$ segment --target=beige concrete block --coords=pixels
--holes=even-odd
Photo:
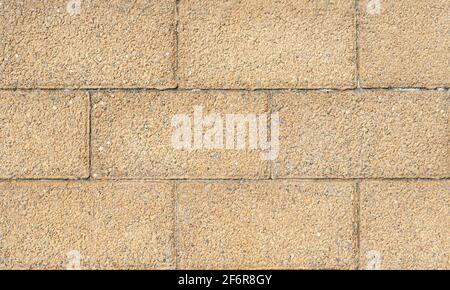
[[[7,269],[65,269],[69,267],[78,267],[82,269],[117,268],[167,268],[175,266],[174,233],[174,198],[172,185],[163,183],[134,182],[96,183],[79,182],[61,183],[24,182],[22,183],[0,183],[0,268]]]
[[[434,91],[392,91],[379,90],[359,92],[282,92],[273,94],[273,111],[279,111],[280,119],[280,156],[274,163],[274,175],[278,177],[297,177],[318,178],[365,177],[376,178],[380,177],[423,178],[448,177],[450,172],[449,151],[449,93]]]
[[[259,181],[257,182],[207,182],[181,183],[178,187],[178,258],[180,268],[196,269],[251,268],[255,269],[270,268],[356,268],[355,237],[356,229],[353,210],[354,194],[354,184],[345,182],[315,182]]]
[[[450,76],[449,72],[450,64],[450,0],[404,0],[400,1],[362,0],[359,5],[359,55],[360,79],[362,87],[450,87]]]
[[[0,91],[0,178],[84,178],[89,176],[89,138],[88,134],[89,126],[89,98],[87,93],[80,92],[58,91]]]
[[[246,92],[228,91],[220,92],[216,91],[204,92],[101,92],[93,95],[93,110],[92,131],[93,145],[92,149],[93,157],[93,178],[261,178],[269,176],[269,163],[261,158],[262,151],[258,149],[251,149],[248,145],[248,135],[246,139],[247,145],[244,150],[228,149],[224,148],[214,149],[202,147],[195,149],[194,138],[194,106],[202,107],[204,117],[214,112],[224,120],[224,128],[226,121],[226,114],[264,114],[268,112],[268,97],[266,93],[260,92]],[[191,122],[191,149],[178,149],[173,146],[172,139],[178,127],[172,125],[172,118],[178,114],[187,114]],[[208,126],[204,126],[202,132],[206,133]]]
[[[148,1],[144,0],[133,1],[57,0],[42,1],[12,0],[3,0],[0,9],[0,60],[0,88],[29,88],[118,87],[122,88],[137,87],[167,88],[176,86],[174,74],[176,59],[176,39],[175,0]],[[68,5],[80,2],[82,6]]]
[[[181,0],[179,4],[179,65],[180,87],[189,88],[350,88],[355,86],[356,56],[356,37],[354,1],[343,0],[323,1],[292,0],[272,1],[261,1],[257,0],[241,1],[232,0],[222,1]]]
[[[447,179],[442,181],[384,181],[362,182],[361,187],[361,250],[360,254],[361,268],[376,269],[450,269],[450,183]]]

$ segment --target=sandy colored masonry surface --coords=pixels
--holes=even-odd
[[[226,91],[222,92],[182,92],[178,93],[170,92],[103,92],[93,94],[92,131],[93,177],[97,179],[124,178],[176,178],[180,179],[191,178],[249,178],[253,179],[269,177],[269,162],[260,159],[261,150],[228,150],[224,149],[204,150],[181,150],[173,148],[171,139],[173,131],[166,129],[171,127],[172,117],[177,114],[187,114],[193,117],[194,111],[194,106],[202,107],[204,117],[212,112],[223,115],[234,112],[244,114],[252,113],[257,114],[265,114],[269,109],[267,92],[256,92]]]
[[[167,88],[176,86],[174,73],[175,65],[175,0],[145,1],[147,0],[129,1],[115,0],[111,1],[83,0],[80,15],[73,16],[67,12],[67,0],[34,1],[30,0],[2,0],[0,11],[0,88],[73,88],[144,87]]]
[[[450,181],[436,182],[425,181],[421,182],[389,182],[371,181],[361,183],[361,261],[368,262],[368,252],[376,250],[380,253],[381,265],[384,269],[448,269],[450,261],[448,250],[450,246],[450,198],[449,191]]]
[[[178,187],[179,201],[178,205],[179,237],[179,264],[181,268],[212,268],[223,269],[232,268],[336,268],[347,269],[355,267],[355,245],[353,204],[355,200],[355,186],[350,182],[314,182],[263,181],[243,183],[234,182],[218,183],[185,183]],[[331,222],[339,219],[339,223]]]
[[[81,0],[0,0],[0,269],[450,269],[450,0],[266,0],[229,0],[217,1],[195,0],[121,1]],[[279,136],[274,159],[264,159],[267,149],[250,147],[250,125],[244,122],[244,148],[196,146],[195,136],[205,137],[212,116],[224,118],[229,114],[262,118],[266,122],[256,128],[259,146],[263,129],[273,137],[279,116]],[[201,107],[203,132],[190,134],[193,147],[182,149],[174,147],[175,117],[186,116],[190,129],[196,126],[194,113]]]
[[[296,0],[268,1],[251,0],[243,1],[221,1],[181,0],[179,7],[179,57],[180,87],[185,88],[336,88],[350,88],[356,86],[355,55],[355,12],[354,1],[345,0],[327,1],[300,1]]]
[[[106,183],[74,182],[33,182],[29,183],[0,183],[0,210],[2,239],[0,246],[1,259],[0,264],[1,268],[16,268],[57,269],[66,267],[68,252],[77,251],[81,254],[82,267],[97,269],[102,268],[174,268],[174,231],[173,233],[175,203],[173,185],[165,183],[137,183],[117,182],[112,184]]]
[[[274,176],[296,178],[313,178],[317,177],[330,178],[350,177],[355,178],[391,178],[396,177],[405,178],[426,177],[433,178],[446,177],[450,171],[449,157],[448,128],[450,97],[449,92],[427,91],[386,91],[380,90],[367,91],[337,92],[275,92],[272,97],[272,110],[281,113],[280,156],[274,163]]]
[[[359,8],[361,12],[359,18],[359,48],[360,56],[359,60],[361,84],[364,87],[428,87],[450,87],[450,75],[449,71],[450,63],[450,5],[448,0],[435,0],[431,1],[421,0],[381,1],[380,14],[372,13],[364,13],[370,0],[361,0]]]
[[[55,178],[70,179],[85,178],[89,176],[89,95],[85,92],[61,91],[0,91],[0,178],[4,179],[11,178]]]

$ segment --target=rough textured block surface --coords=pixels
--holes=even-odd
[[[450,181],[443,181],[417,182],[413,181],[391,182],[381,181],[365,182],[361,183],[361,238],[361,267],[365,268],[373,263],[370,252],[377,251],[379,259],[378,265],[380,269],[450,269]]]
[[[175,0],[139,1],[105,1],[87,0],[79,1],[57,0],[43,1],[3,0],[0,9],[0,87],[48,88],[59,87],[65,88],[80,87],[147,87],[164,88],[176,86],[174,73],[176,44],[175,27]],[[81,2],[80,10],[74,5],[67,4]]]
[[[367,269],[450,269],[450,0],[44,0],[0,0],[0,269]]]
[[[32,91],[0,91],[0,178],[79,178],[88,177],[89,153],[88,141],[89,105],[89,98],[87,93],[80,92]]]
[[[261,159],[261,151],[248,149],[244,150],[216,149],[175,149],[172,143],[172,137],[176,129],[172,124],[172,118],[178,114],[187,114],[191,120],[191,127],[194,131],[194,106],[202,107],[204,117],[214,112],[225,119],[225,114],[246,114],[250,113],[263,114],[268,112],[268,98],[266,93],[231,92],[222,92],[213,91],[209,92],[124,92],[96,93],[93,97],[93,129],[92,133],[93,143],[93,178],[100,178],[250,178],[269,177],[269,163]],[[190,140],[194,140],[193,132]]]
[[[180,86],[187,88],[344,88],[355,87],[356,55],[355,11],[354,1],[342,0],[327,1],[323,0],[315,1],[300,0],[264,1],[255,0],[243,1],[232,0],[222,1],[181,0],[179,4],[180,21],[179,42],[179,66]]]
[[[77,251],[80,255],[78,266],[89,269],[104,268],[163,268],[174,267],[174,207],[173,185],[158,183],[133,182],[97,183],[78,182],[66,183],[51,183],[0,183],[0,268],[19,268],[64,269],[69,266],[76,266],[72,252]]]
[[[178,243],[179,247],[178,258],[180,268],[240,268],[354,268],[356,259],[355,242],[355,225],[353,208],[354,196],[354,184],[343,182],[311,182],[262,181],[258,182],[213,182],[182,183],[178,187]]]
[[[381,91],[347,92],[288,92],[274,93],[272,110],[280,112],[280,154],[274,165],[274,176],[281,177],[335,178],[340,177],[399,177],[406,178],[429,177],[449,177],[450,168],[449,157],[449,93],[433,91]]]
[[[450,87],[450,4],[449,0],[404,0],[400,1],[368,0],[361,0],[359,8],[359,47],[360,55],[359,62],[361,86],[366,87]]]

